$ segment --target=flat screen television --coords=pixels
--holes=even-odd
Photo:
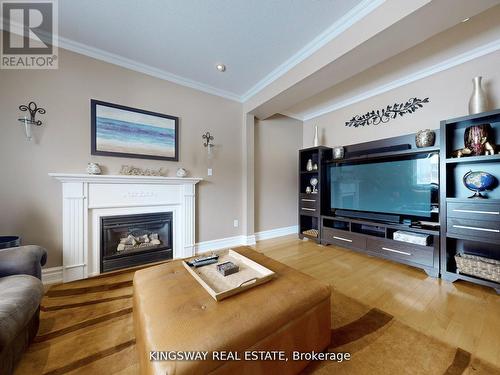
[[[426,153],[393,159],[336,163],[330,163],[328,170],[330,204],[332,211],[343,210],[372,213],[391,214],[410,219],[429,219],[434,215],[438,200],[439,162],[437,153]]]

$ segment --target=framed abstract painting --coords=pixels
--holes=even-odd
[[[179,118],[177,117],[133,108],[91,99],[91,155],[97,155],[178,161],[179,155]]]

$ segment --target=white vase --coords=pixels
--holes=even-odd
[[[319,126],[315,125],[315,129],[313,143],[313,147],[318,147],[319,145],[318,131],[318,127]]]
[[[306,166],[306,170],[308,171],[312,171],[313,169],[313,164],[311,159],[308,159]]]
[[[478,76],[473,78],[473,92],[471,97],[469,101],[469,114],[475,114],[487,111],[488,109],[488,99],[486,93],[482,88],[481,83],[482,77]]]

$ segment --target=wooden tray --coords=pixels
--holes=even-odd
[[[230,249],[216,252],[219,256],[218,263],[215,263],[197,268],[190,266],[185,262],[197,257],[193,257],[182,262],[184,266],[192,275],[208,292],[217,302],[226,298],[266,282],[275,277],[275,273],[265,267]],[[226,276],[219,273],[216,268],[217,264],[223,263],[229,261],[239,266],[239,272]]]

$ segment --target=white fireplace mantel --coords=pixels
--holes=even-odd
[[[64,282],[90,277],[100,273],[100,225],[101,217],[131,214],[162,212],[173,212],[173,258],[182,258],[194,255],[195,233],[195,186],[202,178],[184,177],[139,176],[50,173],[48,174],[62,183],[63,213],[62,217],[63,237],[63,278]]]

